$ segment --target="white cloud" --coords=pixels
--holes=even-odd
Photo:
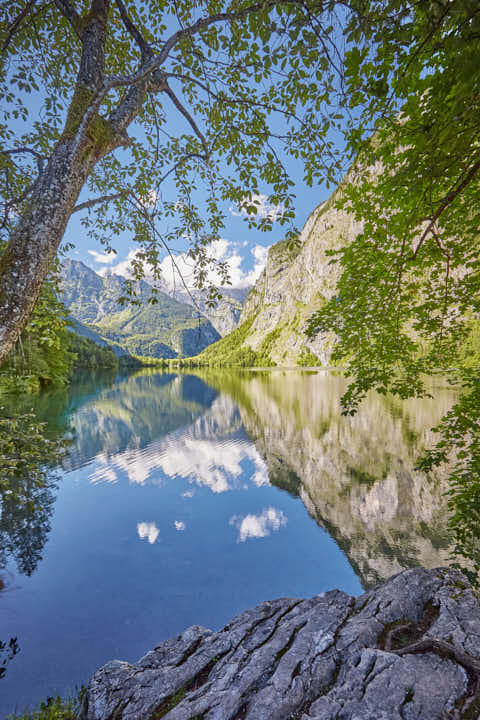
[[[95,262],[102,264],[110,264],[114,262],[117,257],[116,253],[112,252],[108,253],[99,252],[95,250],[88,250],[87,252],[94,258]]]
[[[154,522],[142,522],[137,524],[137,532],[140,539],[147,539],[150,544],[154,544],[157,539],[159,535],[159,530]]]
[[[195,492],[194,490],[188,490],[184,492],[180,495],[184,498],[191,498],[194,496]]]
[[[186,528],[186,524],[184,523],[186,522],[174,520],[175,529],[178,531],[184,531]]]
[[[253,194],[251,198],[246,198],[236,209],[234,206],[230,206],[229,210],[232,215],[238,217],[252,217],[256,216],[265,219],[269,219],[274,222],[285,213],[285,206],[282,202],[277,205],[268,201],[267,195],[263,194]],[[251,213],[247,212],[246,207],[250,207],[254,206],[256,211]]]
[[[262,538],[270,535],[273,531],[277,531],[287,524],[287,518],[282,511],[272,507],[264,509],[260,515],[249,514],[245,516],[236,515],[230,519],[229,524],[235,526],[239,530],[237,541],[244,542],[249,538]]]
[[[221,237],[209,246],[209,257],[218,262],[226,263],[232,288],[245,288],[254,284],[265,267],[269,246],[257,245],[250,250],[254,267],[248,271],[244,269],[245,253],[240,254],[235,244]],[[171,257],[167,256],[160,264],[161,275],[163,283],[169,289],[183,289],[184,283],[191,289],[194,285],[194,261],[185,253],[181,253],[175,256],[173,264]],[[131,276],[131,264],[140,250],[132,248],[125,259],[108,269],[99,270],[99,275],[104,275],[110,272],[127,277]],[[223,279],[213,265],[208,278],[213,285],[220,285]],[[147,268],[145,268],[147,281],[152,281]]]
[[[158,198],[158,193],[153,189],[149,189],[144,197],[139,198],[140,202],[143,207],[148,208],[154,207],[157,202]]]
[[[233,243],[222,238],[212,243],[209,253],[211,258],[219,262],[226,263],[232,288],[245,288],[254,284],[265,267],[269,246],[257,245],[250,251],[253,258],[253,268],[249,271],[244,270],[245,256],[240,254]],[[169,257],[165,258],[161,264],[162,278],[169,288],[179,287],[183,285],[179,276],[179,271],[188,287],[193,287],[193,278],[194,262],[185,254],[180,254],[175,259],[176,268]],[[209,281],[216,285],[221,285],[222,279],[218,271],[212,267],[209,276]]]
[[[136,256],[139,251],[136,249],[130,249],[130,250],[126,258],[122,261],[108,269],[102,269],[97,273],[103,276],[111,272],[117,275],[120,275],[127,278],[131,276],[131,265],[132,261]]]

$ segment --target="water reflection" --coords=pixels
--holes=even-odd
[[[230,519],[229,524],[238,528],[238,542],[244,542],[249,538],[262,538],[268,536],[273,532],[278,530],[287,524],[287,517],[282,511],[272,507],[263,510],[261,514],[249,514],[245,516],[235,515]]]
[[[47,415],[45,396],[39,396],[37,414],[46,417],[54,429],[65,428],[66,407],[72,412],[69,420],[74,442],[63,467],[69,471],[88,465],[90,483],[116,483],[124,478],[135,485],[162,484],[166,478],[185,477],[192,486],[209,488],[215,494],[245,486],[244,467],[249,465],[248,482],[258,487],[270,484],[300,496],[311,516],[337,540],[366,587],[412,564],[435,566],[449,561],[449,539],[444,498],[446,475],[439,471],[433,481],[412,469],[422,447],[433,443],[431,429],[454,401],[453,391],[447,387],[435,388],[435,400],[397,401],[372,394],[354,419],[339,416],[339,398],[345,386],[342,378],[322,373],[269,371],[257,373],[210,371],[191,376],[146,371],[113,382],[113,378],[82,379],[68,399],[63,393],[55,395],[54,412]],[[28,487],[28,501],[20,504],[4,496],[0,521],[0,565],[5,566],[7,554],[15,557],[20,572],[29,575],[35,570],[51,526],[49,521],[55,497],[53,483],[41,488]],[[240,542],[252,537],[265,537],[285,524],[274,508],[266,508],[258,515],[232,516],[230,523],[238,529]],[[137,524],[138,536],[153,544],[160,533],[153,522],[143,521]],[[176,530],[185,530],[185,522],[174,520]],[[192,498],[194,488],[183,491],[183,498]]]
[[[434,389],[435,400],[419,399],[402,402],[372,394],[363,405],[356,417],[342,417],[339,412],[339,399],[346,386],[343,379],[327,373],[278,371],[233,374],[220,372],[203,374],[204,380],[236,399],[244,427],[267,464],[270,483],[299,494],[312,517],[331,534],[347,555],[366,588],[407,567],[418,565],[432,567],[451,563],[447,512],[444,494],[448,488],[446,472],[438,471],[434,480],[413,469],[421,449],[432,444],[434,439],[431,429],[454,402],[455,395],[450,387],[440,385]]]
[[[115,482],[126,477],[129,482],[142,485],[149,481],[160,482],[163,477],[184,477],[197,486],[206,486],[217,494],[238,486],[245,460],[251,462],[254,468],[250,481],[257,486],[268,484],[267,468],[259,453],[245,435],[239,410],[231,398],[220,394],[196,376],[161,375],[148,373],[128,378],[114,388],[103,391],[72,417],[72,426],[75,436],[75,447],[66,463],[66,468],[70,470],[94,460],[89,476],[90,482]]]
[[[145,371],[127,377],[83,379],[78,386],[50,398],[51,416],[44,396],[39,396],[37,413],[49,420],[52,434],[68,427],[72,439],[58,484],[24,488],[29,502],[21,505],[3,496],[0,521],[0,569],[9,563],[16,590],[1,593],[0,638],[18,637],[22,650],[10,663],[2,687],[0,715],[55,694],[68,694],[100,665],[114,657],[133,661],[154,645],[194,623],[216,628],[245,607],[280,595],[308,596],[336,586],[354,594],[406,567],[419,564],[431,567],[451,562],[445,498],[448,478],[439,472],[432,481],[412,469],[422,447],[432,443],[431,428],[455,400],[450,388],[435,388],[435,400],[398,402],[372,395],[355,418],[341,418],[338,401],[345,386],[341,378],[329,374],[273,370],[267,372],[207,372],[185,375]]]
[[[41,559],[44,546],[51,528],[51,518],[53,511],[55,499],[55,481],[47,481],[44,487],[39,487],[27,477],[22,484],[22,502],[18,502],[19,496],[14,486],[9,492],[3,493],[1,500],[0,531],[0,568],[6,567],[8,557],[15,560],[18,572],[27,576],[32,575]]]
[[[339,416],[339,398],[345,387],[344,380],[331,374],[302,372],[208,372],[195,375],[178,375],[147,372],[130,377],[111,388],[105,389],[77,411],[72,420],[77,444],[66,465],[69,469],[93,460],[88,478],[92,482],[117,482],[123,478],[134,484],[163,483],[165,477],[185,477],[193,485],[208,488],[216,494],[244,486],[243,467],[249,463],[249,482],[257,486],[271,484],[300,496],[311,516],[326,529],[346,553],[365,587],[417,563],[429,567],[449,562],[449,537],[443,492],[447,489],[445,473],[439,472],[433,481],[413,468],[421,448],[434,442],[431,429],[454,401],[454,393],[448,386],[435,388],[435,398],[402,402],[372,394],[354,419]],[[257,515],[233,516],[230,523],[237,528],[241,542],[250,537],[265,537],[285,523],[272,507]],[[138,526],[139,536],[154,542],[159,534],[153,523],[141,522]],[[187,498],[193,490],[183,493]]]

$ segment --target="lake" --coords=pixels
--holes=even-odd
[[[112,658],[135,661],[148,650],[193,623],[219,630],[237,612],[267,599],[284,596],[308,597],[336,587],[355,595],[404,568],[448,564],[450,557],[445,501],[446,477],[439,471],[433,480],[412,469],[420,450],[433,441],[431,429],[455,399],[449,386],[435,388],[435,400],[400,400],[370,395],[355,418],[341,417],[338,403],[346,381],[327,371],[275,370],[267,371],[207,371],[194,374],[174,374],[146,370],[130,376],[81,378],[66,391],[44,393],[35,400],[37,414],[48,421],[51,434],[68,431],[71,437],[68,454],[47,488],[41,489],[28,511],[4,503],[0,520],[0,576],[5,586],[0,592],[0,641],[17,637],[18,649],[0,680],[0,718],[53,695],[70,695],[100,666]],[[24,400],[17,405],[21,411],[33,401]]]

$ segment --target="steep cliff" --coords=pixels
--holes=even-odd
[[[332,338],[319,335],[310,342],[304,333],[308,317],[334,295],[338,276],[338,268],[331,264],[326,252],[338,248],[354,239],[361,228],[351,215],[334,207],[336,192],[330,199],[317,207],[308,220],[299,237],[298,245],[293,247],[285,242],[278,243],[270,248],[265,269],[246,299],[238,325],[248,322],[252,323],[244,342],[256,352],[260,349],[279,365],[307,364],[315,360],[309,353],[315,354],[318,363],[328,364]]]

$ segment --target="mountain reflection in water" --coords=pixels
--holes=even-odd
[[[413,469],[422,449],[433,444],[434,436],[431,429],[454,402],[455,394],[448,386],[435,387],[435,398],[401,401],[371,393],[355,417],[340,416],[339,399],[346,387],[345,379],[326,372],[307,372],[278,371],[234,376],[205,375],[205,380],[231,394],[237,400],[244,428],[267,463],[270,483],[299,494],[309,513],[337,542],[347,555],[364,588],[370,587],[405,568],[417,565],[433,567],[450,563],[449,538],[444,492],[447,488],[446,473],[438,471],[433,479]]]
[[[419,451],[433,440],[430,429],[453,403],[454,393],[447,387],[436,387],[434,400],[398,401],[371,395],[354,418],[340,417],[338,401],[346,383],[339,377],[320,371],[208,371],[185,375],[147,370],[127,377],[82,379],[68,390],[39,396],[37,412],[57,435],[68,425],[73,441],[55,482],[39,490],[27,511],[2,498],[0,525],[0,565],[12,580],[9,592],[0,592],[0,639],[18,637],[20,651],[11,659],[0,683],[0,713],[10,712],[55,693],[66,694],[112,656],[133,661],[155,644],[194,623],[218,628],[237,612],[264,599],[285,595],[308,596],[336,586],[354,594],[410,565],[438,566],[450,562],[445,499],[446,477],[438,472],[432,481],[413,469]]]

